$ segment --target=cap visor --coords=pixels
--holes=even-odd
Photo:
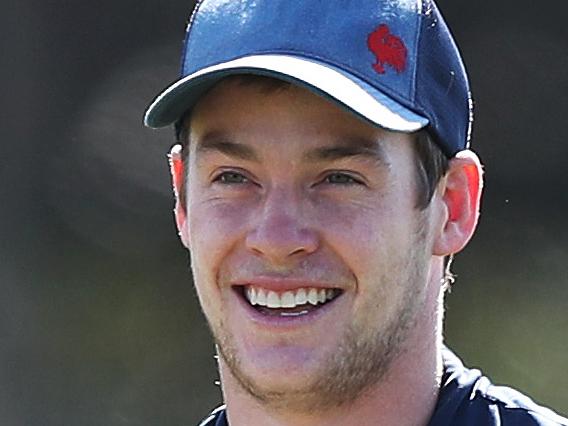
[[[203,94],[223,77],[236,74],[252,74],[268,76],[298,84],[340,104],[371,123],[390,130],[404,132],[414,132],[428,125],[428,120],[416,114],[360,79],[332,66],[309,59],[286,55],[267,54],[244,57],[202,69],[175,82],[161,93],[147,109],[144,119],[145,126],[156,128],[167,126],[177,121]]]

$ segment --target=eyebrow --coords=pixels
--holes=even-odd
[[[352,137],[350,138],[343,138],[332,145],[314,148],[304,154],[303,158],[305,162],[313,162],[334,161],[348,158],[359,157],[368,158],[383,164],[388,165],[389,164],[383,151],[381,143],[370,139]],[[231,157],[247,161],[260,162],[260,158],[252,147],[244,144],[234,142],[222,132],[214,131],[204,135],[199,142],[196,148],[197,153],[218,152]]]
[[[218,152],[234,158],[249,161],[259,162],[259,158],[253,148],[249,146],[231,141],[224,133],[215,131],[205,134],[198,143],[196,149],[197,153]]]
[[[334,145],[315,148],[306,153],[304,157],[306,161],[332,161],[355,157],[366,157],[384,164],[388,163],[380,142],[375,140],[360,138],[347,138],[339,141]]]

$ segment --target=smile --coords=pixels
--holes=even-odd
[[[307,314],[333,301],[341,294],[341,290],[330,288],[325,289],[309,287],[280,292],[274,291],[251,285],[243,286],[243,295],[250,305],[260,312],[267,315],[296,316]]]

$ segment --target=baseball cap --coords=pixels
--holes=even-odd
[[[237,74],[253,74],[281,79],[304,87],[335,102],[372,124],[392,131],[413,132],[426,128],[447,156],[452,156],[469,146],[472,121],[472,104],[467,75],[457,47],[434,1],[428,0],[202,0],[197,3],[189,20],[183,50],[180,78],[159,94],[147,109],[144,119],[146,125],[155,129],[177,123],[208,90],[225,77]]]

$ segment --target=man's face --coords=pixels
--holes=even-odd
[[[394,356],[398,354],[427,299],[433,228],[428,210],[417,211],[413,136],[373,128],[338,107],[301,88],[269,89],[228,79],[219,84],[200,101],[191,117],[186,216],[180,231],[190,251],[193,275],[200,301],[219,348],[222,363],[243,389],[268,405],[301,404],[311,410],[350,401],[381,379]]]

